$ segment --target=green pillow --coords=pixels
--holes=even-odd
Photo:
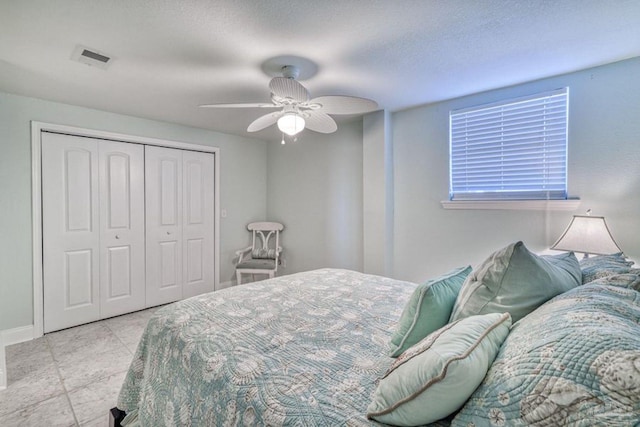
[[[468,276],[456,300],[450,319],[452,321],[473,315],[481,314],[510,312],[514,323],[553,297],[582,284],[582,274],[578,260],[572,252],[551,256],[539,256],[530,252],[521,241],[510,245],[494,253]]]
[[[446,325],[403,353],[393,364],[379,383],[367,411],[367,417],[383,423],[401,426],[416,426],[431,423],[448,416],[463,406],[466,401],[482,381],[509,332],[511,321],[510,314],[493,313],[485,315],[469,317]]]
[[[456,269],[444,275],[420,285],[416,288],[402,313],[396,330],[392,336],[391,341],[392,350],[391,357],[397,357],[408,348],[415,344],[434,331],[442,327],[447,323],[457,296],[465,279],[471,271],[471,266]]]

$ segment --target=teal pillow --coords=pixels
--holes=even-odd
[[[510,312],[514,323],[553,297],[582,284],[582,274],[578,260],[572,252],[551,256],[539,256],[529,251],[522,242],[517,242],[495,252],[468,276],[456,300],[450,319],[452,321],[473,315],[481,314]]]
[[[383,423],[401,426],[416,426],[431,423],[448,416],[461,408],[482,381],[509,332],[511,321],[510,314],[493,313],[486,315],[469,317],[447,325],[440,329],[409,349],[398,358],[379,382],[367,411],[367,417]]]
[[[471,266],[456,269],[444,275],[420,285],[416,288],[402,313],[396,330],[392,336],[391,341],[392,350],[391,357],[397,357],[408,348],[415,344],[434,331],[442,327],[447,323],[457,296],[465,279],[471,271]]]
[[[635,262],[627,260],[623,253],[615,253],[617,254],[593,256],[588,258],[584,258],[579,262],[582,273],[582,283],[586,284],[598,279],[612,275],[629,273],[634,263]]]

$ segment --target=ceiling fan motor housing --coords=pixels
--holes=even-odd
[[[282,67],[282,73],[283,77],[293,79],[297,79],[299,76],[300,71],[299,68],[293,65],[286,65]]]

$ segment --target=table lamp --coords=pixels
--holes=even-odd
[[[608,228],[604,217],[600,216],[580,215],[574,215],[570,223],[558,240],[551,247],[551,249],[584,253],[584,258],[588,258],[589,254],[602,255],[617,253],[622,251],[613,238]]]

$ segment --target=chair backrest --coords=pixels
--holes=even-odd
[[[252,232],[252,250],[251,257],[261,259],[278,259],[279,251],[279,233],[283,230],[284,226],[282,224],[273,222],[256,222],[248,224],[247,229]],[[274,244],[270,243],[274,240]],[[256,239],[258,235],[260,238]]]

